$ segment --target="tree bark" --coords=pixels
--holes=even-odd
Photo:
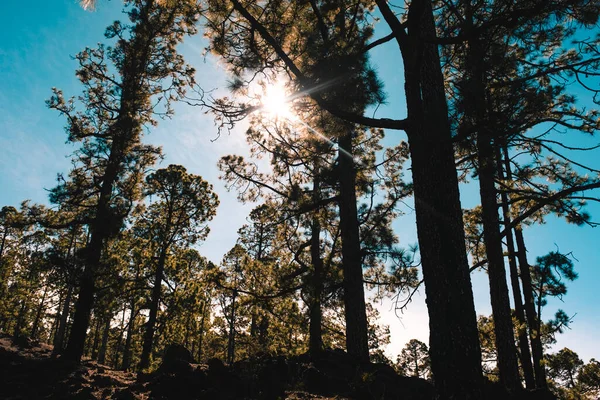
[[[90,356],[92,360],[97,360],[98,356],[98,352],[100,341],[100,329],[101,319],[97,318],[95,322],[97,322],[95,324],[93,340],[90,350]],[[88,347],[90,347],[89,344],[88,342]]]
[[[121,369],[125,371],[129,370],[131,362],[132,357],[131,350],[132,338],[135,327],[135,318],[136,314],[135,305],[135,299],[133,296],[130,301],[130,314],[129,318],[127,331],[127,335],[123,352],[123,358],[122,365]]]
[[[205,301],[203,305],[200,322],[199,332],[198,349],[198,353],[197,360],[200,364],[202,362],[203,350],[203,343],[205,327],[205,320],[206,310],[209,304]]]
[[[514,329],[512,318],[500,231],[500,224],[498,212],[497,194],[495,184],[495,166],[491,138],[483,132],[479,132],[477,141],[478,151],[480,193],[482,209],[483,232],[488,264],[488,274],[495,335],[495,344],[497,351],[497,363],[500,375],[500,383],[513,394],[521,388],[514,339]]]
[[[384,0],[377,0],[378,6],[395,31],[403,58],[409,127],[407,131],[411,155],[417,228],[429,318],[431,365],[438,399],[481,399],[482,372],[481,365],[481,353],[477,329],[477,323],[465,244],[465,236],[451,133],[448,118],[448,113],[437,46],[421,39],[436,36],[430,0],[414,0],[410,6],[408,20],[408,37],[400,31],[401,27]]]
[[[322,307],[323,277],[323,261],[321,257],[321,249],[320,245],[321,227],[318,216],[314,212],[312,216],[310,253],[313,268],[311,287],[312,291],[311,296],[311,302],[309,312],[310,325],[309,326],[309,353],[314,356],[321,352],[323,346],[322,337]],[[313,183],[313,188],[312,199],[314,204],[317,204],[320,199],[320,186],[319,169],[315,168]]]
[[[346,327],[346,348],[348,353],[365,362],[369,362],[368,333],[368,327],[363,280],[361,248],[357,210],[356,183],[356,171],[353,156],[353,149],[352,142],[353,132],[349,130],[340,137],[338,145],[340,150],[338,158],[340,193],[339,205],[340,225],[342,246],[343,284],[344,291],[343,295]]]
[[[167,249],[163,249],[159,257],[155,274],[155,280],[151,299],[151,303],[149,311],[149,318],[146,324],[146,328],[144,333],[144,337],[141,357],[139,365],[139,369],[142,370],[148,368],[150,364],[150,357],[153,345],[153,340],[161,294],[163,276],[167,253]]]
[[[114,347],[112,365],[115,370],[119,368],[122,363],[120,358],[123,354],[123,337],[125,333],[126,329],[125,325],[125,321],[127,309],[126,303],[123,308],[121,321],[120,325],[118,341]]]
[[[234,289],[232,295],[232,300],[230,317],[229,326],[228,345],[227,360],[228,365],[232,365],[235,359],[235,303],[237,295],[237,289]]]
[[[95,288],[93,269],[89,263],[85,268],[82,276],[79,294],[75,306],[75,311],[69,337],[68,343],[63,356],[65,359],[80,362],[82,356],[84,351],[86,337],[93,305]]]
[[[530,337],[532,353],[533,365],[535,376],[536,387],[542,389],[547,390],[546,372],[543,360],[543,346],[541,340],[539,328],[540,325],[538,316],[535,310],[535,304],[531,279],[530,267],[527,258],[527,252],[521,226],[519,223],[514,229],[515,239],[517,246],[517,257],[519,261],[520,273],[521,281],[523,285],[524,305]],[[508,155],[508,150],[505,146],[503,150],[507,177],[508,180],[512,179],[512,172]]]
[[[63,304],[57,331],[54,342],[53,354],[54,356],[59,354],[62,352],[67,325],[68,318],[70,310],[70,306],[72,298],[73,290],[73,286],[69,284],[67,290]]]
[[[21,301],[21,305],[19,309],[19,313],[18,313],[15,326],[13,332],[13,336],[16,340],[20,335],[21,337],[22,332],[25,315],[27,312],[27,304],[25,299],[24,299],[22,300]]]
[[[59,291],[59,295],[58,300],[56,311],[54,318],[48,337],[47,343],[52,343],[53,349],[52,355],[54,355],[54,344],[55,344],[59,326],[61,317],[61,313],[60,311],[63,304],[65,292]]]
[[[511,215],[508,201],[509,201],[507,193],[504,191],[501,192],[501,199],[504,222],[504,224],[508,230],[506,236],[511,285],[515,310],[515,315],[519,324],[517,331],[520,359],[526,386],[526,388],[530,390],[535,388],[535,382],[531,352],[529,346],[526,324],[525,313],[523,304],[522,295],[519,279],[519,275],[516,258],[516,252],[512,230],[509,229],[511,221]],[[498,146],[497,157],[497,163],[498,175],[501,180],[505,180],[506,176],[502,167],[502,157],[500,153],[500,149]]]
[[[103,364],[105,363],[108,343],[110,328],[111,317],[110,315],[106,317],[105,323],[103,328],[102,337],[100,348],[98,354],[98,363]]]
[[[512,394],[522,389],[518,369],[517,355],[514,340],[514,333],[504,259],[498,211],[498,195],[495,184],[497,169],[495,163],[494,135],[492,123],[487,107],[487,98],[485,89],[486,77],[486,66],[484,62],[486,51],[479,37],[473,37],[468,40],[465,68],[465,82],[462,91],[465,108],[465,120],[477,128],[476,139],[480,197],[481,201],[483,234],[487,258],[490,295],[493,316],[497,362],[501,384]],[[472,29],[473,21],[469,3],[467,3],[465,19],[465,29]]]
[[[86,337],[94,302],[95,288],[95,276],[99,268],[104,245],[114,229],[114,215],[112,215],[110,205],[114,186],[123,168],[124,160],[132,146],[139,141],[141,131],[137,117],[140,100],[140,81],[150,56],[149,48],[152,44],[151,35],[153,35],[148,25],[148,15],[154,2],[148,1],[142,5],[139,11],[139,20],[134,29],[134,38],[129,45],[130,49],[124,57],[123,64],[120,70],[122,76],[120,105],[118,118],[110,129],[113,137],[110,147],[110,151],[101,182],[99,197],[95,216],[89,227],[91,238],[86,252],[84,269],[79,294],[75,306],[75,312],[67,346],[63,358],[80,363],[84,350]]]
[[[44,312],[46,298],[48,289],[48,285],[46,284],[44,288],[43,294],[37,309],[35,318],[32,327],[30,335],[32,339],[36,338],[41,320],[42,313]]]

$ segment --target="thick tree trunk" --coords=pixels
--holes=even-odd
[[[340,191],[339,209],[342,246],[343,283],[344,295],[343,293],[346,328],[346,346],[348,353],[357,357],[362,361],[369,361],[368,334],[368,327],[363,280],[361,248],[357,210],[356,183],[356,171],[353,157],[352,136],[354,136],[350,130],[341,136],[338,144],[340,149],[338,159]]]
[[[423,37],[436,37],[430,0],[414,0],[409,11],[409,38],[397,36],[403,57],[409,126],[408,132],[412,165],[416,218],[426,297],[429,316],[431,365],[437,394],[440,399],[481,399],[482,372],[481,365],[481,356],[474,303],[465,244],[465,236],[451,133],[448,121],[448,113],[437,45],[422,42]],[[378,1],[380,8],[387,7],[386,2]]]
[[[95,284],[94,282],[95,278],[93,272],[94,267],[90,266],[97,264],[88,263],[85,268],[81,280],[81,284],[78,298],[75,305],[75,312],[67,346],[64,353],[63,357],[68,360],[79,362],[84,352],[85,342],[94,300]],[[99,253],[102,248],[98,248]],[[98,263],[100,257],[98,253]]]
[[[505,229],[509,229],[506,235],[506,240],[508,255],[511,285],[515,307],[515,315],[519,324],[518,330],[517,330],[520,360],[527,389],[535,389],[535,383],[531,352],[529,346],[524,308],[523,303],[516,258],[516,254],[513,233],[509,228],[511,221],[511,215],[508,200],[508,196],[504,190],[501,194],[501,200]],[[501,162],[502,158],[498,147],[497,156],[497,162],[498,176],[502,181],[506,178]]]
[[[168,251],[165,247],[159,256],[157,267],[155,274],[155,279],[149,312],[149,318],[146,324],[139,368],[141,370],[148,368],[150,364],[150,360],[153,344],[154,333],[157,317],[161,294],[163,276],[167,252]]]

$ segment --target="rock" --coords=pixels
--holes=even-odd
[[[190,364],[194,361],[189,351],[184,346],[177,344],[168,346],[164,354],[161,366],[159,368],[158,373],[164,373],[185,374],[191,372],[193,369]]]
[[[217,358],[212,358],[207,361],[207,363],[209,372],[215,374],[213,373],[221,374],[227,371],[227,369],[224,364],[223,361]]]
[[[163,358],[163,363],[166,362],[177,359],[178,360],[183,360],[189,363],[193,363],[194,361],[189,350],[185,346],[178,344],[169,345],[165,351]]]

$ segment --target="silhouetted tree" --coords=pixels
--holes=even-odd
[[[205,239],[209,231],[206,223],[214,217],[219,201],[211,186],[199,176],[187,173],[184,167],[177,165],[171,165],[167,168],[158,170],[147,177],[145,192],[151,199],[155,198],[136,222],[136,229],[142,237],[148,240],[149,246],[153,247],[156,260],[154,275],[154,281],[149,308],[149,318],[145,328],[143,348],[139,368],[144,369],[149,366],[155,327],[161,296],[161,291],[167,260],[173,247],[187,247]]]
[[[416,339],[411,339],[404,347],[399,355],[397,356],[396,367],[401,374],[405,376],[412,376],[425,379],[431,379],[429,352],[428,348],[426,344]]]
[[[107,29],[106,37],[117,41],[113,47],[100,46],[96,49],[86,49],[76,57],[80,67],[77,74],[85,89],[80,99],[84,110],[76,113],[74,100],[65,100],[58,89],[48,102],[49,106],[67,116],[69,140],[82,143],[82,147],[76,152],[75,167],[70,175],[71,181],[60,184],[52,193],[52,200],[57,203],[69,202],[87,207],[90,235],[74,318],[65,357],[77,361],[81,358],[94,300],[95,276],[100,266],[102,253],[107,240],[115,236],[129,210],[130,204],[139,197],[139,182],[145,168],[154,161],[158,149],[140,144],[143,126],[155,123],[156,114],[171,115],[170,102],[183,96],[187,85],[193,82],[193,69],[185,64],[175,48],[185,35],[196,33],[195,23],[198,16],[198,6],[192,2],[176,2],[159,6],[154,0],[127,1],[127,12],[132,25],[126,25],[116,22]],[[158,110],[154,102],[160,98],[164,109]]]

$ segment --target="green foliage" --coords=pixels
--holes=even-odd
[[[397,358],[395,366],[397,370],[401,375],[408,376],[412,376],[430,380],[432,378],[430,366],[429,350],[426,344],[416,339],[411,339],[405,346]]]
[[[161,246],[159,251],[166,250],[171,246],[187,247],[205,239],[209,231],[206,223],[214,217],[219,203],[217,196],[212,190],[212,186],[205,181],[199,176],[187,173],[184,167],[177,165],[170,165],[166,168],[158,170],[147,177],[144,193],[150,198],[151,202],[136,221],[135,229],[139,235],[147,240],[149,244]]]
[[[600,393],[600,363],[592,358],[587,364],[573,351],[567,348],[563,348],[558,353],[546,355],[546,364],[552,389],[557,396],[561,399],[569,400],[574,399],[595,399]]]

